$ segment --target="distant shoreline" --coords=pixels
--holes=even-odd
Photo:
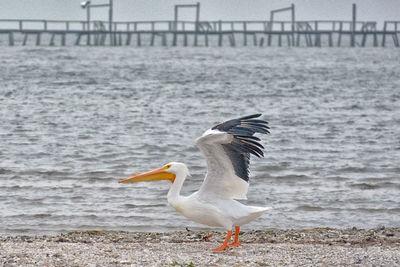
[[[12,264],[21,265],[41,265],[84,266],[91,265],[106,266],[110,265],[123,266],[187,266],[191,264],[195,266],[232,266],[236,264],[240,266],[297,265],[354,265],[358,264],[367,265],[393,266],[400,264],[400,228],[389,228],[381,227],[374,229],[347,229],[319,228],[299,230],[284,230],[270,229],[263,231],[250,231],[241,233],[240,240],[243,244],[243,247],[229,249],[218,253],[210,250],[219,246],[225,236],[225,232],[191,232],[167,232],[163,233],[149,232],[101,231],[79,231],[47,236],[0,236],[0,262],[4,265]],[[213,234],[209,243],[206,237]]]

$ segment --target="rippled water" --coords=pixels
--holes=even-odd
[[[247,204],[273,206],[272,210],[243,229],[284,228],[300,228],[321,226],[350,227],[400,226],[400,49],[364,49],[212,48],[88,48],[84,47],[52,48],[31,48],[3,47],[0,51],[0,149],[0,234],[20,233],[35,234],[87,229],[144,231],[159,231],[197,229],[203,227],[185,219],[167,204],[166,196],[169,185],[167,181],[136,184],[117,184],[118,178],[125,178],[135,173],[157,168],[170,161],[186,162],[193,175],[184,183],[183,194],[189,194],[199,187],[205,173],[205,163],[194,143],[195,139],[214,124],[234,117],[261,112],[270,123],[272,133],[262,139],[267,152],[264,159],[252,159],[252,175]]]

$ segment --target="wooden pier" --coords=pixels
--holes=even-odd
[[[341,21],[329,20],[307,21],[290,21],[276,21],[272,20],[258,21],[202,21],[197,19],[193,21],[181,21],[176,19],[169,21],[131,21],[121,22],[95,21],[34,20],[0,19],[0,38],[4,41],[0,44],[12,46],[20,45],[53,46],[79,45],[88,46],[220,46],[254,46],[258,47],[285,46],[319,47],[323,46],[334,47],[364,47],[368,46],[377,47],[383,47],[387,46],[400,47],[399,41],[400,31],[400,21],[384,21],[382,29],[377,29],[377,23],[373,21]]]

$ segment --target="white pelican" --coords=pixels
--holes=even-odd
[[[245,199],[248,191],[250,153],[258,157],[263,156],[263,146],[259,143],[260,139],[252,135],[259,133],[265,134],[269,133],[268,121],[257,119],[262,114],[255,114],[249,116],[233,119],[217,125],[205,132],[196,142],[197,146],[204,155],[207,163],[207,173],[199,190],[189,196],[181,196],[180,192],[185,179],[189,175],[189,171],[185,164],[176,162],[171,162],[160,168],[149,172],[134,175],[128,179],[117,181],[121,183],[130,183],[157,180],[168,180],[172,182],[168,195],[168,203],[184,216],[195,222],[209,226],[224,227],[227,231],[227,236],[223,244],[213,251],[220,251],[233,246],[241,246],[239,239],[240,226],[250,222],[271,208],[265,207],[245,206],[236,199]],[[233,225],[235,229],[234,243],[228,244],[231,238]]]

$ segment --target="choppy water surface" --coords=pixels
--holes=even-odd
[[[252,178],[247,203],[264,206],[273,206],[273,210],[247,226],[243,229],[284,228],[302,228],[322,226],[353,227],[400,226],[400,49],[339,49],[175,48],[14,48],[2,47],[0,53],[0,234],[26,233],[31,234],[90,229],[140,231],[168,231],[202,227],[185,219],[167,204],[166,196],[169,185],[167,181],[136,184],[117,184],[118,178],[125,178],[135,173],[157,168],[170,161],[186,162],[193,175],[184,184],[183,194],[189,194],[199,187],[205,173],[205,163],[193,140],[217,122],[261,111],[271,126],[271,135],[264,137],[265,159],[253,159],[251,167]]]

